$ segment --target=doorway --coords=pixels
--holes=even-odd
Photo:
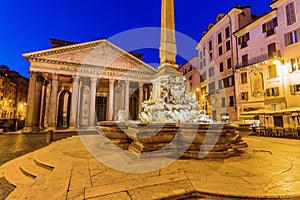
[[[96,99],[96,115],[98,123],[100,121],[106,121],[106,117],[107,101],[107,97],[105,97],[97,96]]]

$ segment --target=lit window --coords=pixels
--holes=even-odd
[[[275,88],[270,88],[266,90],[266,96],[268,97],[272,97],[279,96],[279,87],[273,87]]]
[[[285,46],[288,46],[296,43],[299,42],[300,36],[300,29],[296,29],[298,30],[295,30],[285,34],[284,36],[285,38]]]
[[[248,92],[242,92],[241,95],[241,100],[249,101],[248,100]]]

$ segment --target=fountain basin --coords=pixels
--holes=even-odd
[[[151,156],[174,156],[181,155],[182,158],[194,159],[211,158],[227,158],[236,155],[238,149],[247,147],[247,145],[241,138],[238,125],[230,124],[204,124],[172,123],[156,123],[146,124],[129,121],[120,123],[116,122],[101,122],[100,127],[104,133],[114,144],[135,154],[141,158],[149,156],[151,152]],[[202,156],[199,157],[200,151]]]

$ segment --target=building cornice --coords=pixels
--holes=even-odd
[[[274,9],[261,15],[255,20],[247,25],[241,28],[233,33],[236,37],[237,36],[241,33],[245,33],[243,32],[250,30],[254,27],[255,27],[263,21],[268,20],[266,19],[270,18],[274,16],[271,16],[277,13],[277,9]]]
[[[115,51],[116,51],[128,59],[139,65],[145,66],[151,70],[156,73],[157,71],[156,69],[139,59],[135,57],[126,51],[118,47],[112,43],[105,39],[101,39],[99,40],[71,45],[67,46],[59,47],[56,48],[43,50],[29,53],[25,53],[21,55],[29,61],[34,60],[43,60],[40,57],[52,55],[69,52],[76,50],[86,49],[87,48],[96,47],[101,44],[106,44]],[[49,63],[60,62],[65,63],[62,61],[57,61],[44,59],[45,61]],[[79,63],[74,63],[77,64],[82,65]]]

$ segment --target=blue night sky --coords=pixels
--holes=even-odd
[[[20,72],[24,76],[28,77],[29,64],[22,56],[23,53],[46,49],[52,47],[48,38],[53,38],[76,42],[83,42],[95,40],[103,38],[109,38],[121,32],[131,29],[143,27],[160,27],[160,12],[161,0],[105,0],[50,0],[28,0],[24,1],[16,0],[10,0],[0,2],[0,63],[8,66],[13,70]],[[192,38],[198,42],[201,37],[202,31],[207,29],[208,24],[215,21],[217,14],[228,11],[238,3],[252,6],[252,13],[258,15],[270,10],[269,4],[272,0],[254,0],[250,1],[240,0],[213,0],[209,1],[195,0],[184,1],[182,0],[175,0],[175,12],[176,30]],[[159,56],[157,51],[145,50],[138,51],[146,54],[143,60],[149,63],[159,62]],[[121,48],[126,48],[119,44]]]

